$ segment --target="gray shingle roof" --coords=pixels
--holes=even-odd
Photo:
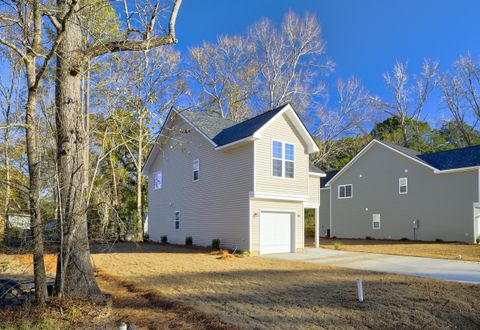
[[[324,174],[326,173],[319,168],[313,164],[310,163],[309,166],[309,172],[313,173]]]
[[[430,153],[426,153],[422,154],[414,150],[396,145],[394,144],[381,141],[385,144],[427,165],[435,168],[439,170],[457,169],[469,167],[480,166],[480,146],[474,146]]]
[[[181,111],[179,112],[193,125],[203,133],[218,146],[226,145],[248,137],[252,135],[286,106],[282,106],[268,111],[239,123],[228,119],[223,118],[213,113],[205,112]]]
[[[432,166],[440,170],[445,170],[462,168],[480,166],[480,146],[472,146],[468,147],[443,151],[426,154],[422,154],[417,156]]]
[[[234,125],[238,124],[237,122],[227,119],[221,117],[215,113],[205,112],[179,111],[188,121],[207,136],[208,138],[212,140],[223,130]]]
[[[320,181],[320,186],[321,188],[325,187],[328,182],[341,170],[329,170],[331,171],[326,171],[326,177],[321,178]]]

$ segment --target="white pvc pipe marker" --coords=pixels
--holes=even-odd
[[[358,297],[359,302],[363,302],[364,300],[363,292],[363,288],[362,279],[360,278],[358,279],[357,280]]]

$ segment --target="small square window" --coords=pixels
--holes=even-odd
[[[378,229],[376,230],[380,229],[380,223],[381,219],[380,214],[373,214],[372,217],[372,228],[374,229]]]
[[[343,199],[347,198],[351,198],[353,195],[353,188],[352,184],[349,184],[345,185],[339,185],[338,188],[338,198]]]
[[[157,171],[159,172],[155,172],[154,177],[154,190],[157,190],[162,188],[162,183],[163,179],[162,175],[162,171]]]
[[[197,159],[193,161],[193,166],[192,164],[193,170],[193,181],[198,181],[199,179],[199,160]]]
[[[407,194],[408,192],[408,178],[399,178],[399,194]]]
[[[181,212],[177,211],[175,213],[175,228],[177,231],[180,227],[180,213]]]

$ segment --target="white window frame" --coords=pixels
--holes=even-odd
[[[293,143],[283,141],[275,139],[272,139],[271,148],[271,173],[272,177],[277,178],[281,178],[293,180],[295,179],[295,171],[296,167],[295,162],[295,144]],[[282,154],[282,158],[280,158],[274,157],[273,148],[273,146],[275,142],[279,143],[281,144]],[[281,174],[279,177],[278,175],[274,175],[273,170],[273,161],[276,160],[280,160],[281,162]],[[286,165],[285,167],[286,162],[294,163],[293,164],[293,177],[287,177],[286,174]],[[291,145],[293,148],[293,160],[287,160],[286,157],[286,145]]]
[[[372,214],[372,229],[375,230],[380,230],[381,228],[381,215],[379,214]],[[378,227],[375,227],[375,223],[378,223]],[[378,221],[376,221],[376,217],[378,216]]]
[[[180,230],[180,211],[175,211],[174,224],[175,231],[176,230]],[[177,221],[178,223],[178,229],[177,226]]]
[[[153,190],[158,190],[162,188],[163,184],[163,175],[162,171],[157,171],[154,173],[153,180]],[[158,175],[160,178],[158,186],[157,184],[157,179]]]
[[[401,177],[403,178],[399,178],[399,194],[408,194],[408,178],[406,177]],[[404,187],[406,188],[406,191],[404,192],[401,191],[401,188]],[[405,182],[405,185],[402,185],[402,180],[406,181]]]
[[[348,199],[353,197],[353,184],[343,184],[338,186],[338,199]],[[349,186],[351,187],[351,195],[349,196],[347,196],[346,192],[346,187]],[[341,197],[340,192],[342,187],[344,187],[345,189],[345,196],[343,197]]]
[[[192,181],[194,182],[199,181],[199,171],[200,167],[199,163],[199,159],[194,159],[192,163]],[[197,177],[195,180],[195,172],[197,172]]]

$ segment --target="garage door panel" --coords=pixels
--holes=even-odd
[[[267,212],[262,212],[260,218],[260,254],[277,253],[284,253],[291,252],[292,232],[292,213]]]

